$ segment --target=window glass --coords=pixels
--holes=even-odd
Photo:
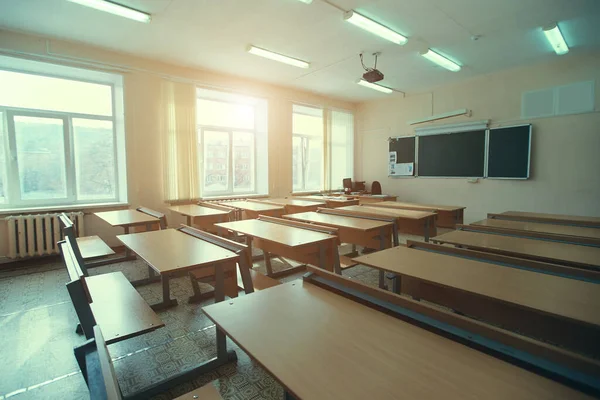
[[[65,160],[64,120],[57,118],[49,118],[22,116],[15,116],[14,120],[18,170],[21,195],[22,200],[45,200],[67,198],[67,191]]]
[[[5,155],[5,140],[7,140],[4,131],[4,123],[3,114],[4,113],[0,112],[0,203],[6,203],[6,191],[5,187],[6,183],[6,167],[7,159]]]
[[[55,111],[108,116],[112,116],[112,88],[108,85],[84,82],[1,70],[0,71],[0,106],[30,109]]]
[[[236,192],[250,192],[254,191],[254,134],[249,132],[233,132],[233,166],[234,170],[233,191]]]
[[[203,188],[205,192],[226,192],[229,187],[229,183],[228,179],[229,173],[229,132],[205,130],[203,133],[204,172],[204,186]]]
[[[97,120],[73,118],[75,166],[77,185],[77,195],[79,199],[110,199],[116,197],[116,174],[115,147],[112,121]]]
[[[293,131],[293,164],[292,168],[293,186],[293,191],[315,191],[322,190],[323,186],[324,164],[324,151],[323,110],[318,108],[308,107],[297,105],[293,105],[293,113],[292,117]]]

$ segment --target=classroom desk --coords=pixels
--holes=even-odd
[[[148,264],[150,280],[154,279],[154,273],[159,274],[162,283],[163,293],[163,301],[151,307],[156,310],[163,309],[177,305],[177,300],[170,297],[170,288],[169,281],[171,276],[182,272],[205,267],[215,267],[215,277],[222,275],[223,268],[236,264],[240,257],[233,252],[216,245],[201,240],[174,229],[161,230],[116,236],[120,241]],[[247,274],[250,280],[249,271],[242,268],[240,274]],[[139,284],[146,283],[146,281],[139,281],[134,283]],[[220,297],[215,288],[215,298]]]
[[[389,216],[397,218],[398,231],[405,233],[423,236],[426,242],[429,241],[429,238],[437,235],[436,222],[437,214],[429,212],[378,207],[362,206],[346,206],[338,209],[355,213],[359,215]]]
[[[265,203],[254,200],[247,200],[243,201],[230,201],[219,203],[220,204],[237,209],[239,214],[237,219],[256,219],[260,215],[264,215],[274,217],[281,217],[284,213],[284,207]]]
[[[270,261],[271,254],[307,264],[311,264],[330,271],[339,271],[339,257],[337,245],[339,240],[335,235],[335,229],[329,230],[331,234],[295,226],[293,222],[283,220],[260,217],[256,219],[216,224],[220,227],[246,235],[249,248],[253,246],[262,250],[264,254],[267,276],[276,277],[291,273],[304,268],[304,265],[287,269],[274,273]]]
[[[286,393],[297,399],[406,399],[410,400],[433,399],[482,399],[493,400],[570,399],[592,399],[585,394],[432,332],[310,283],[294,281],[258,293],[202,308],[206,315],[251,357],[263,367],[283,386]],[[408,302],[396,295],[398,302]]]
[[[341,242],[373,249],[383,249],[391,247],[394,230],[394,223],[388,222],[371,220],[358,217],[345,216],[314,212],[307,212],[282,216],[286,218],[296,221],[327,226],[337,228],[338,232],[338,236]],[[381,288],[385,287],[384,273],[379,276],[379,284]]]
[[[466,207],[456,206],[430,205],[415,203],[385,201],[387,202],[376,203],[372,206],[395,208],[420,211],[436,212],[438,214],[437,223],[437,227],[451,228],[454,229],[457,224],[462,224],[464,219],[464,211]]]
[[[125,234],[130,234],[130,228],[134,227],[145,226],[147,230],[151,230],[154,224],[160,224],[160,219],[132,209],[127,209],[125,210],[121,210],[93,213],[98,217],[114,227],[123,227]],[[135,259],[129,248],[126,248],[125,256],[111,259],[107,263],[113,263],[131,260]]]
[[[326,196],[312,195],[310,196],[292,196],[293,199],[305,200],[319,202],[325,202],[328,208],[336,208],[355,205],[359,205],[359,199],[351,199],[339,196]]]
[[[539,222],[546,223],[589,227],[596,228],[600,228],[600,217],[591,217],[542,213],[524,212],[516,211],[508,211],[501,213],[489,213],[487,218],[494,219],[500,219],[515,220]]]
[[[442,235],[437,236],[431,239],[434,243],[447,244],[483,251],[517,257],[548,262],[573,267],[600,270],[600,248],[544,241],[526,238],[521,238],[474,232],[456,230]]]
[[[229,212],[192,204],[187,205],[178,205],[169,207],[169,210],[175,213],[182,215],[186,217],[186,224],[189,226],[194,226],[202,230],[213,232],[215,231],[214,224],[221,222],[228,222],[230,213]]]
[[[600,247],[600,229],[576,226],[564,225],[556,225],[552,224],[523,221],[517,221],[498,219],[487,219],[474,222],[469,225],[459,225],[458,229],[470,231],[478,231],[501,234],[519,237],[531,237],[544,240],[555,241],[573,244],[586,245]]]
[[[274,199],[268,198],[260,201],[267,204],[272,204],[280,206],[285,208],[285,214],[291,214],[303,212],[316,211],[319,207],[323,207],[327,204],[324,200],[316,201],[302,200],[294,198],[278,198]]]
[[[419,241],[407,240],[406,246],[415,249],[462,258],[480,261],[506,267],[521,269],[572,279],[576,279],[600,284],[600,270],[596,270],[573,267],[551,263],[528,259],[481,251],[469,249],[423,242]]]
[[[573,350],[596,357],[600,356],[600,304],[600,292],[598,284],[513,268],[507,268],[489,263],[418,250],[400,246],[355,258],[357,263],[402,276],[402,292],[451,308],[462,313],[535,338],[543,338],[553,343],[558,343]]]

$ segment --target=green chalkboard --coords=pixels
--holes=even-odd
[[[439,177],[483,177],[485,165],[485,152],[486,130],[429,135],[420,135],[418,141],[418,159],[417,166],[418,176]]]
[[[490,129],[489,133],[488,156],[488,172],[487,176],[490,178],[523,179],[529,178],[531,141],[532,128],[530,124],[526,125],[514,126]]]

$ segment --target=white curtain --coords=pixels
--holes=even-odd
[[[196,128],[196,90],[193,84],[183,83],[161,80],[159,112],[159,130],[162,139],[163,175],[163,195],[166,202],[184,201],[198,199],[200,195],[200,186],[198,170],[198,142]]]
[[[336,190],[342,188],[342,180],[345,178],[353,178],[354,140],[354,115],[348,111],[326,110],[326,141],[327,149],[325,152],[325,190]]]

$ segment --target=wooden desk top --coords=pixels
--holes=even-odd
[[[255,219],[246,220],[214,224],[217,226],[247,235],[253,237],[282,244],[291,247],[303,246],[333,239],[335,236],[296,227],[287,226],[279,224]]]
[[[254,201],[230,201],[226,202],[220,203],[221,204],[243,210],[254,211],[258,212],[262,211],[266,211],[283,209],[283,207],[262,202]]]
[[[353,211],[359,213],[383,216],[389,216],[399,218],[411,219],[418,220],[435,216],[437,214],[432,212],[409,210],[404,209],[369,207],[371,206],[362,205],[360,206],[347,206],[339,208],[341,210]]]
[[[314,201],[294,198],[279,198],[273,199],[269,198],[265,199],[259,201],[269,204],[276,204],[284,206],[284,205],[303,206],[309,207],[316,206],[321,206],[326,204],[325,200]]]
[[[212,216],[223,215],[227,215],[228,212],[207,207],[191,204],[186,205],[181,205],[173,206],[169,207],[169,210],[184,215],[192,217]]]
[[[432,240],[457,245],[462,245],[473,248],[496,250],[503,251],[511,255],[522,256],[528,256],[546,260],[551,262],[560,263],[568,262],[596,268],[600,268],[600,248],[545,241],[533,239],[498,235],[479,232],[461,231],[457,230],[441,235],[437,236]]]
[[[591,399],[587,395],[458,343],[377,311],[308,283],[295,281],[246,296],[202,308],[208,317],[296,397],[300,399],[407,399],[411,400],[442,399],[530,400],[535,399]]]
[[[412,277],[446,287],[450,287],[535,310],[595,325],[600,327],[600,289],[598,284],[513,268],[508,268],[488,263],[413,249],[401,246],[362,256],[354,259],[357,263],[398,274]]]
[[[546,222],[554,222],[563,223],[582,224],[596,226],[600,226],[600,217],[594,217],[578,216],[557,214],[539,213],[512,211],[507,211],[500,214],[509,217],[515,217],[521,219],[536,220]]]
[[[512,230],[518,230],[567,236],[583,237],[587,238],[600,239],[600,229],[577,226],[565,225],[557,225],[545,223],[522,221],[517,221],[498,219],[487,219],[475,222],[470,225],[475,225]]]
[[[166,229],[132,234],[118,235],[118,239],[159,273],[166,273],[191,269],[225,260],[230,260],[238,258],[235,253],[173,229]]]
[[[142,225],[148,223],[152,223],[159,222],[158,218],[142,213],[136,210],[130,209],[125,210],[121,210],[102,212],[98,212],[94,213],[94,214],[108,223],[112,226],[125,226]]]
[[[107,343],[111,343],[151,331],[164,326],[162,321],[141,296],[131,285],[122,272],[111,272],[85,278],[92,299],[91,308],[97,323],[101,328],[102,333]],[[125,313],[123,304],[127,306]]]
[[[466,208],[462,206],[454,206],[434,205],[430,205],[417,203],[413,203],[393,201],[387,201],[385,202],[374,203],[378,207],[387,207],[405,209],[419,210],[426,211],[453,211],[462,210]]]
[[[314,223],[327,226],[333,227],[355,229],[365,231],[376,230],[388,226],[392,226],[392,223],[365,219],[346,216],[334,215],[324,213],[312,212],[300,213],[284,215],[282,217],[302,222]]]

